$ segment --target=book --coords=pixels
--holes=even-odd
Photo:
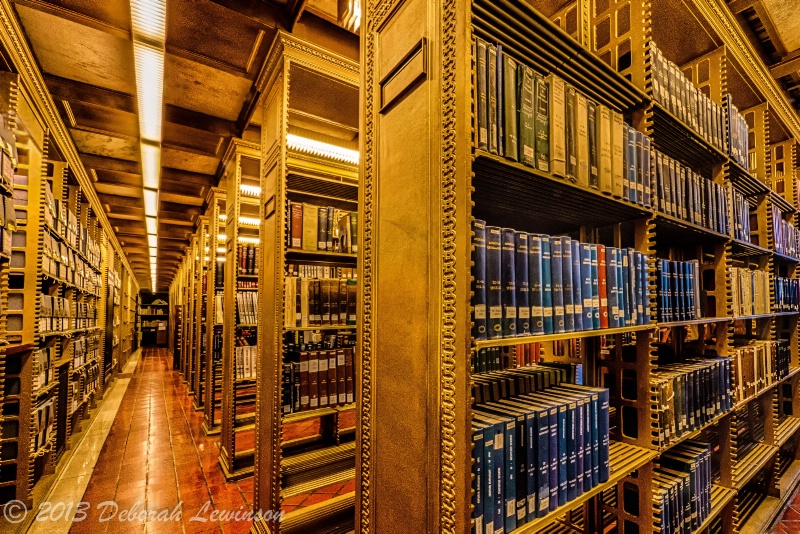
[[[550,102],[550,83],[543,77],[536,72],[535,77],[535,114],[534,118],[535,126],[535,152],[536,168],[543,172],[550,172],[551,145]],[[526,66],[526,76],[531,70]]]
[[[506,138],[505,125],[505,97],[504,92],[505,88],[504,81],[504,73],[505,69],[504,54],[502,50],[502,45],[496,44],[496,103],[497,109],[496,113],[497,129],[497,149],[499,155],[505,155],[505,142]]]
[[[625,169],[623,164],[624,140],[624,126],[622,114],[612,109],[611,114],[612,119],[611,128],[611,142],[612,172],[612,195],[619,198],[623,198],[625,175]]]
[[[578,182],[578,135],[577,106],[578,94],[574,87],[570,86],[566,86],[565,95],[565,130],[566,140],[565,144],[566,164],[566,171],[565,178],[572,182]]]
[[[572,275],[573,297],[573,309],[574,325],[575,331],[580,331],[585,329],[583,325],[583,289],[581,276],[582,270],[580,252],[580,243],[576,240],[571,240]]]
[[[587,124],[588,146],[588,160],[589,178],[588,182],[589,186],[595,189],[600,189],[599,175],[600,171],[599,150],[599,131],[597,117],[598,113],[597,104],[591,100],[587,100]]]
[[[534,110],[535,94],[536,90],[535,85],[535,78],[533,70],[529,67],[523,64],[518,64],[517,71],[519,122],[518,142],[519,148],[519,161],[524,164],[533,167],[536,165],[535,143],[536,144]]]
[[[472,258],[473,268],[472,279],[473,307],[472,320],[473,324],[472,335],[474,339],[487,339],[486,292],[487,287],[486,268],[486,224],[483,220],[473,219],[472,227],[473,233],[473,243]]]
[[[552,241],[549,235],[541,235],[541,250],[542,296],[542,315],[543,329],[545,334],[549,334],[555,332],[555,303],[553,297],[554,291],[553,287],[552,266]]]
[[[477,140],[478,148],[484,150],[489,150],[488,117],[488,86],[487,42],[480,38],[476,38],[475,43],[476,69],[476,79],[478,130]]]
[[[550,165],[551,171],[555,176],[566,177],[566,109],[565,104],[566,100],[565,81],[556,75],[550,74],[546,79],[550,94],[549,95],[550,127],[549,131],[550,137]]]
[[[517,312],[516,295],[516,272],[515,268],[516,264],[516,245],[515,230],[508,228],[502,228],[501,270],[502,290],[502,304],[503,308],[502,331],[503,337],[510,337],[516,335]]]
[[[517,62],[509,55],[503,52],[503,96],[503,141],[504,157],[517,161],[519,156],[518,135],[518,104],[517,95],[518,91],[517,84]]]
[[[552,287],[550,293],[552,297],[553,317],[553,333],[560,333],[566,332],[565,323],[564,277],[562,268],[563,252],[561,238],[555,237],[550,240],[551,261],[550,262],[550,271]],[[547,290],[544,295],[547,295]]]
[[[308,251],[316,251],[318,246],[319,215],[319,211],[317,207],[310,204],[306,204],[302,204],[303,210],[303,222],[302,226],[303,232],[303,236],[302,249]]]
[[[528,234],[528,241],[529,249],[528,264],[529,272],[528,276],[530,313],[530,334],[545,334],[544,315],[544,297],[542,236],[535,234]],[[550,306],[550,328],[552,332],[552,306]],[[549,254],[547,260],[549,264]]]
[[[502,233],[500,227],[489,226],[485,227],[486,242],[486,302],[488,314],[487,319],[487,339],[494,339],[503,337],[502,317],[503,319],[502,296],[502,275],[501,271],[502,241]]]
[[[576,176],[578,184],[585,187],[590,187],[589,153],[588,110],[588,105],[587,98],[581,93],[576,91],[575,106],[574,112],[576,125],[575,127],[576,141],[575,150],[577,161],[577,169]]]
[[[487,96],[488,110],[487,114],[488,124],[488,148],[491,154],[499,154],[498,145],[498,141],[500,134],[498,127],[498,90],[503,86],[498,86],[497,49],[492,43],[487,43],[487,73],[488,77],[487,90]]]
[[[566,332],[571,332],[575,331],[575,314],[573,280],[572,247],[571,240],[569,237],[560,237],[561,253],[561,262],[564,310],[564,328]]]
[[[526,232],[515,231],[515,282],[517,314],[517,318],[516,335],[529,335],[531,332],[531,310],[529,297],[530,293],[529,280],[529,236]]]
[[[612,114],[610,109],[602,104],[597,105],[596,128],[596,138],[597,147],[594,149],[598,159],[598,187],[603,193],[612,194],[612,188]]]

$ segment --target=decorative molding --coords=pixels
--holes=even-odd
[[[72,139],[58,112],[52,97],[47,89],[43,76],[34,60],[34,55],[28,44],[24,31],[9,0],[0,0],[0,40],[8,53],[11,64],[16,68],[22,85],[31,96],[34,110],[40,114],[46,127],[73,171],[79,184],[86,194],[88,200],[110,240],[113,247],[118,252],[138,291],[140,287],[133,268],[123,250],[100,202],[93,184],[82,162]]]

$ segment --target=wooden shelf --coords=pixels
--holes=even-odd
[[[613,328],[553,334],[532,335],[486,340],[479,340],[473,341],[473,346],[474,350],[492,347],[497,347],[512,346],[531,343],[556,341],[561,340],[603,336],[630,333],[651,330],[655,330],[658,326],[654,323],[647,325],[641,325],[629,327]]]
[[[283,424],[294,423],[311,419],[334,415],[347,411],[355,409],[355,403],[349,403],[351,404],[329,407],[325,407],[316,409],[290,413],[282,416]]]
[[[736,316],[732,317],[732,321],[746,321],[753,320],[770,319],[774,318],[777,314],[773,313],[769,313],[765,314],[752,315],[740,316]]]
[[[800,259],[796,258],[773,251],[773,257],[776,261],[787,264],[793,264],[800,263]]]
[[[794,495],[800,480],[800,460],[794,460],[780,479],[778,483],[779,497],[771,496],[767,496],[749,517],[749,518],[739,530],[740,534],[764,534],[785,509],[791,499]]]
[[[71,337],[75,335],[92,332],[93,331],[99,330],[99,327],[90,327],[88,328],[76,329],[61,331],[57,331],[41,333],[38,335],[43,338],[54,337]]]
[[[669,328],[682,326],[686,326],[706,324],[730,322],[734,318],[730,317],[716,317],[712,318],[704,318],[681,321],[662,322],[658,323],[658,328]]]
[[[295,331],[305,331],[328,330],[352,330],[356,328],[356,325],[320,325],[318,326],[296,327],[284,327],[284,330],[288,332]]]
[[[610,463],[610,473],[609,480],[596,486],[579,497],[551,511],[545,516],[529,522],[513,531],[513,534],[532,534],[565,513],[580,506],[603,491],[614,487],[618,482],[656,457],[657,452],[630,445],[612,441],[610,445],[609,457]]]
[[[778,425],[775,431],[775,442],[776,446],[781,447],[800,429],[800,418],[794,417],[788,417]]]
[[[717,415],[711,420],[706,423],[699,428],[695,430],[683,435],[668,445],[661,448],[659,451],[661,453],[665,452],[685,441],[693,439],[700,435],[704,431],[720,422],[725,417],[734,413],[734,410],[730,410]]]
[[[355,263],[357,260],[357,254],[335,252],[319,251],[308,251],[296,249],[286,249],[285,254],[287,261],[293,260],[304,261],[325,261],[338,262]]]
[[[740,258],[767,255],[772,255],[773,251],[748,242],[736,239],[731,239],[731,255],[735,258]]]
[[[730,240],[730,236],[712,230],[666,214],[659,212],[655,214],[656,226],[657,242],[687,242],[699,243],[713,240],[721,242]]]
[[[733,471],[733,487],[737,490],[742,489],[750,479],[770,461],[778,451],[778,448],[764,443],[760,443],[753,448],[747,455],[742,458],[738,458],[732,467]]]
[[[736,495],[737,491],[714,484],[711,487],[711,511],[704,521],[695,532],[703,532],[710,527],[714,520],[717,518]]]
[[[659,103],[654,101],[652,105],[653,135],[652,139],[655,148],[672,158],[685,164],[696,170],[707,168],[714,164],[724,162],[729,159],[727,155],[691,129]]]
[[[771,190],[769,186],[759,180],[733,159],[729,159],[729,177],[735,188],[746,197],[768,194]]]
[[[774,191],[770,190],[769,197],[771,201],[781,212],[793,214],[797,212],[797,208],[788,201],[781,195]]]

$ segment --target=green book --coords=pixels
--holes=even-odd
[[[506,157],[514,160],[518,160],[518,134],[517,91],[517,63],[510,55],[503,53],[503,123],[504,127],[503,154]]]
[[[535,118],[535,148],[536,168],[541,171],[546,172],[550,172],[550,97],[550,87],[547,81],[538,72],[535,76],[535,91],[536,95]]]

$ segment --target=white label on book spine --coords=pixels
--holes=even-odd
[[[548,306],[543,308],[542,309],[543,314],[542,312],[543,317],[552,317],[553,315],[553,308]]]
[[[543,315],[541,306],[532,306],[530,312],[532,317],[539,317]],[[550,315],[552,315],[552,309],[548,308],[550,311]]]
[[[516,318],[517,316],[517,308],[513,306],[505,306],[505,318],[509,319]]]
[[[564,307],[566,313],[569,314],[573,314],[574,312],[574,305],[566,304]]]
[[[486,305],[484,304],[477,304],[474,308],[474,315],[476,319],[485,320],[486,318]]]
[[[530,308],[526,307],[519,307],[518,313],[519,313],[518,317],[521,319],[529,319],[531,315],[530,314]]]
[[[501,319],[502,317],[502,306],[491,306],[489,309],[489,318],[492,319]]]

